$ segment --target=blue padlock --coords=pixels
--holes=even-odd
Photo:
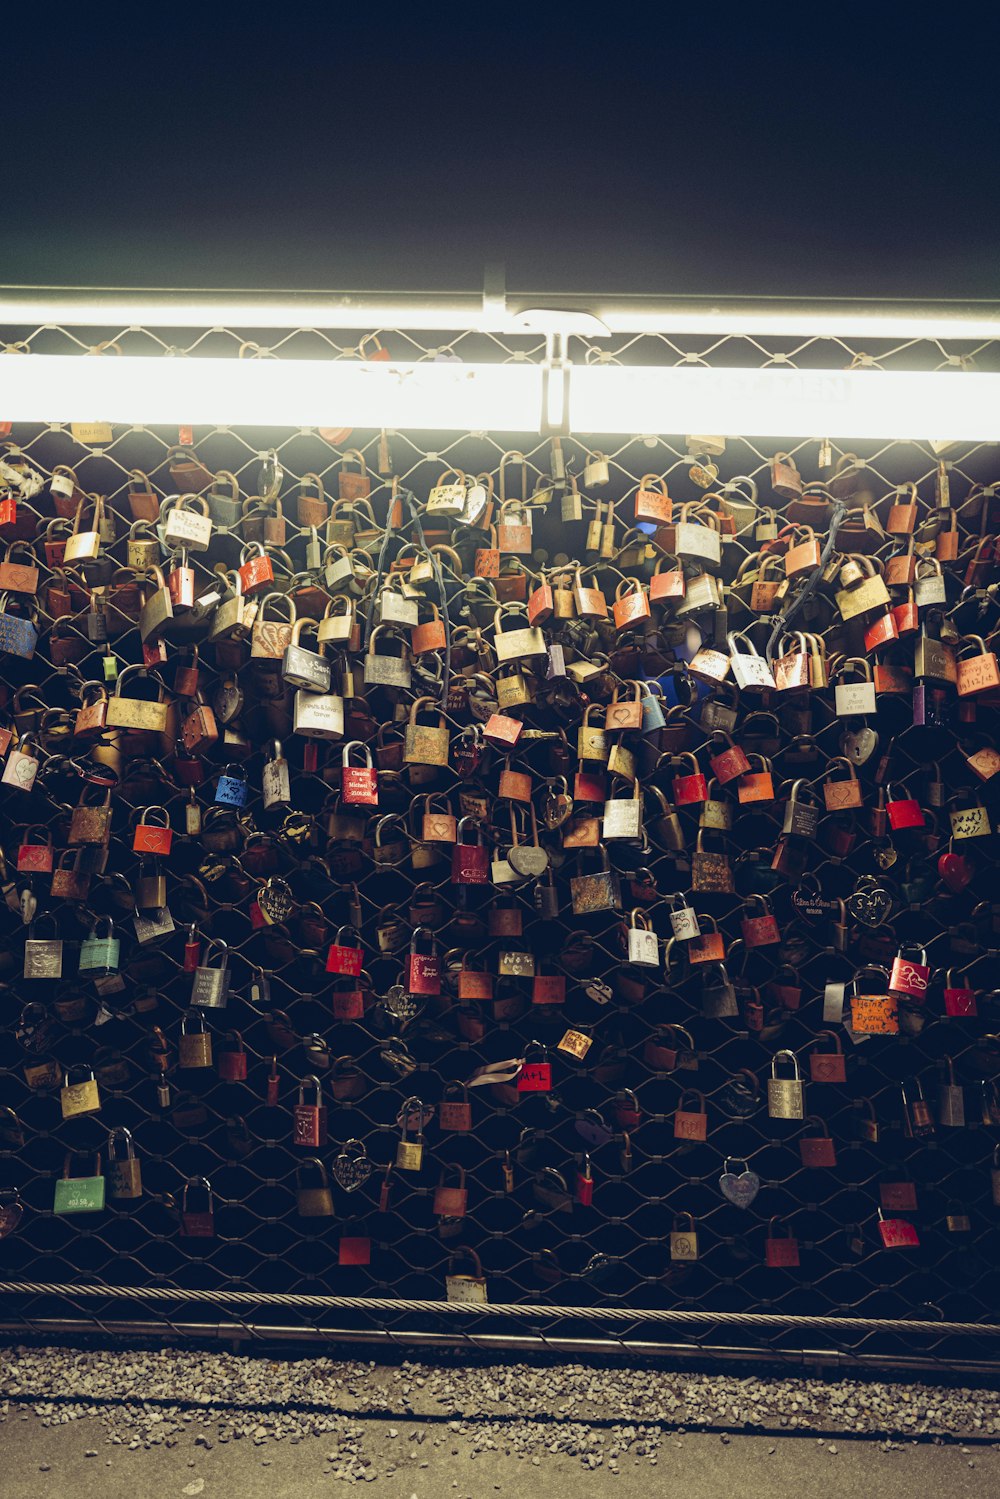
[[[249,795],[249,788],[247,774],[243,768],[229,763],[218,779],[214,800],[216,804],[242,808],[246,806]]]

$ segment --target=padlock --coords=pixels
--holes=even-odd
[[[295,1170],[296,1209],[299,1217],[333,1217],[335,1212],[332,1191],[326,1169],[322,1161],[312,1157],[297,1164]]]
[[[737,779],[752,768],[743,748],[734,742],[727,732],[717,730],[712,733],[709,753],[712,772],[714,777],[721,786],[733,780]]]
[[[114,934],[114,927],[110,918],[104,917],[95,920],[86,939],[81,943],[78,970],[81,975],[105,976],[117,972],[119,966],[121,942]]]
[[[987,650],[982,636],[969,635],[959,648],[957,658],[957,693],[960,698],[973,698],[996,689],[1000,686],[1000,668],[995,653]]]
[[[247,774],[244,768],[234,763],[229,763],[218,777],[214,799],[216,805],[242,809],[247,805],[249,798],[249,786]]]
[[[726,636],[731,658],[731,668],[734,681],[741,692],[752,694],[775,689],[775,680],[767,660],[759,654],[745,631],[728,632]]]
[[[670,1236],[670,1257],[672,1261],[689,1262],[697,1260],[699,1256],[698,1236],[693,1216],[689,1213],[683,1212],[673,1214]]]
[[[70,1176],[71,1152],[67,1151],[64,1157],[62,1176],[55,1183],[53,1206],[53,1213],[60,1216],[103,1211],[105,1204],[106,1179],[101,1172],[101,1157],[99,1152],[91,1156],[92,1172],[89,1176]]]
[[[210,939],[209,946],[218,948],[222,958],[218,967],[213,967],[208,960],[198,965],[194,972],[190,1002],[192,1007],[220,1009],[226,1007],[229,998],[231,977],[228,967],[228,945],[219,939]]]
[[[708,798],[707,783],[705,775],[701,771],[696,758],[692,753],[684,752],[676,757],[676,761],[685,762],[693,768],[688,774],[674,776],[672,786],[672,799],[677,806],[705,802]]]
[[[297,1100],[293,1107],[293,1126],[292,1145],[304,1148],[318,1148],[326,1145],[328,1140],[328,1128],[327,1107],[323,1101],[321,1084],[318,1076],[310,1075],[299,1081]],[[312,1087],[313,1102],[305,1103],[306,1087]]]
[[[627,929],[627,962],[636,966],[659,968],[660,964],[659,941],[648,916],[640,910],[634,909],[630,914]]]
[[[351,806],[378,806],[378,771],[373,767],[371,751],[368,746],[359,741],[350,741],[344,745],[341,757],[341,793],[344,803]],[[351,764],[351,757],[356,753],[363,757],[365,763],[360,768]]]
[[[816,836],[819,824],[819,806],[807,781],[800,779],[793,783],[786,807],[782,829],[782,834],[811,839]]]
[[[169,550],[184,548],[192,552],[206,552],[209,548],[213,529],[207,501],[204,496],[181,494],[165,501],[161,507],[161,520],[163,524],[163,541]]]
[[[110,1130],[108,1136],[108,1161],[106,1177],[107,1197],[117,1201],[135,1200],[142,1197],[141,1165],[135,1154],[131,1132],[127,1128],[118,1126]],[[123,1142],[125,1154],[121,1157],[116,1153],[119,1141]]]
[[[915,1226],[905,1219],[897,1218],[884,1218],[882,1209],[878,1208],[878,1225],[880,1237],[884,1248],[910,1248],[919,1246],[919,1237]]]
[[[572,909],[575,915],[586,914],[601,910],[620,909],[620,895],[617,881],[611,869],[606,850],[601,849],[602,869],[598,872],[573,875],[570,879],[570,889]]]
[[[427,926],[416,926],[411,936],[406,962],[405,986],[408,993],[416,995],[436,995],[441,993],[441,961],[433,932]],[[422,953],[417,951],[418,943],[423,940],[431,943],[431,951]]]
[[[692,1089],[684,1089],[681,1094],[674,1113],[673,1132],[675,1139],[691,1142],[704,1142],[707,1138],[707,1127],[708,1119],[704,1096],[700,1091]]]
[[[319,638],[319,626],[316,620],[306,618],[296,619],[292,628],[290,640],[284,651],[281,666],[281,674],[285,685],[312,694],[329,694],[331,689],[331,665],[324,652],[323,646]],[[317,632],[318,651],[312,651],[301,644],[302,632],[307,629]]]
[[[935,1133],[935,1126],[933,1116],[924,1095],[922,1082],[918,1075],[910,1084],[905,1083],[901,1084],[901,1093],[903,1108],[904,1132],[908,1138],[927,1138]],[[916,1095],[909,1098],[907,1092],[908,1086]]]
[[[517,1089],[518,1093],[529,1092],[542,1092],[547,1093],[551,1091],[551,1066],[546,1048],[536,1040],[525,1043],[523,1059],[517,1077]]]
[[[852,1030],[860,1034],[897,1034],[899,1029],[897,997],[889,992],[889,975],[887,970],[876,965],[870,965],[858,971],[851,982],[850,1005]],[[867,973],[879,974],[883,982],[879,989],[871,992],[861,990],[859,986]]]
[[[366,685],[408,690],[411,684],[411,670],[409,662],[409,646],[401,641],[399,655],[377,655],[377,647],[385,627],[380,625],[371,631],[364,661],[364,681]]]
[[[210,1181],[204,1177],[197,1176],[188,1178],[183,1187],[181,1195],[180,1230],[182,1237],[189,1238],[214,1238],[215,1232],[214,1197]],[[204,1205],[200,1207],[191,1205],[200,1197]],[[192,1198],[192,1188],[198,1194]]]
[[[780,1216],[775,1215],[769,1220],[765,1245],[765,1263],[770,1268],[797,1268],[800,1264],[799,1245],[791,1230]]]
[[[474,1250],[465,1247],[457,1254],[449,1257],[445,1279],[446,1299],[450,1302],[480,1304],[486,1304],[488,1300],[487,1285],[479,1256]],[[462,1257],[468,1258],[472,1267],[472,1273],[455,1273],[454,1264]]]
[[[799,1140],[800,1156],[803,1166],[813,1169],[828,1169],[837,1167],[837,1159],[835,1143],[830,1136],[826,1123],[817,1116],[808,1116],[805,1122],[804,1131]]]
[[[699,828],[697,836],[696,847],[691,859],[692,875],[692,888],[698,893],[729,894],[736,893],[732,868],[727,855],[723,852],[705,849],[703,845],[706,829]]]
[[[897,996],[902,996],[914,1003],[921,1004],[925,1000],[931,976],[931,968],[926,962],[926,954],[923,949],[903,946],[893,961],[889,985],[889,992]],[[918,962],[906,954],[915,951],[920,954]]]
[[[98,1085],[92,1068],[77,1064],[68,1067],[60,1094],[62,1119],[98,1114],[102,1106]],[[82,1081],[73,1081],[74,1075],[81,1071],[89,1075]]]
[[[943,1061],[946,1071],[946,1080],[939,1086],[938,1121],[943,1128],[964,1128],[966,1123],[964,1088],[957,1082],[953,1059],[949,1056],[944,1056]]]
[[[823,793],[826,810],[832,812],[854,809],[863,806],[863,795],[861,786],[853,763],[845,757],[839,756],[829,760],[823,779]],[[839,774],[838,767],[847,771],[847,778],[837,778]]]
[[[809,1053],[810,1077],[812,1081],[837,1084],[846,1082],[846,1064],[840,1040],[835,1033],[824,1029],[818,1033]],[[825,1042],[832,1045],[833,1050],[819,1050],[819,1045]]]
[[[950,968],[946,971],[943,992],[944,1010],[946,1015],[953,1017],[974,1017],[978,1014],[976,990],[970,986],[957,983],[954,977],[955,970]]]
[[[325,972],[355,978],[361,974],[363,962],[363,949],[360,940],[350,927],[341,926],[336,929],[334,940],[328,951]],[[345,938],[353,936],[355,940],[349,941]]]
[[[17,861],[17,873],[52,873],[54,866],[54,855],[51,831],[36,824],[26,827],[23,837],[18,846]]]
[[[182,1068],[198,1069],[209,1068],[213,1065],[211,1036],[206,1026],[204,1017],[200,1010],[187,1012],[182,1016],[180,1034],[178,1040],[178,1065]],[[190,1032],[187,1026],[197,1024],[197,1029]]]
[[[218,1071],[220,1079],[227,1081],[243,1081],[247,1079],[248,1061],[241,1033],[235,1030],[224,1033],[218,1056]]]
[[[602,822],[603,836],[606,841],[640,839],[642,832],[642,793],[640,784],[638,780],[631,782],[628,795],[623,798],[616,795],[614,789],[610,798],[605,802]]]
[[[887,787],[886,810],[889,825],[893,831],[903,831],[910,828],[922,828],[924,824],[924,813],[915,798],[899,794],[897,783],[892,783]]]
[[[435,706],[434,699],[425,696],[416,699],[411,708],[405,733],[403,763],[440,767],[447,766],[449,759],[449,736],[444,713],[438,712],[436,726],[430,726],[418,723],[418,714],[432,710]]]
[[[744,908],[750,913],[741,917],[741,930],[744,943],[750,948],[778,943],[781,939],[776,919],[771,910],[766,896],[759,894],[751,894],[745,899]]]
[[[438,1121],[442,1129],[458,1133],[466,1133],[472,1130],[472,1110],[469,1098],[468,1086],[452,1082],[445,1085],[438,1108]],[[450,1096],[457,1093],[459,1097]]]
[[[434,1195],[432,1209],[435,1215],[453,1218],[461,1218],[466,1215],[468,1203],[468,1192],[466,1186],[466,1173],[463,1167],[456,1165],[442,1165]],[[449,1185],[448,1178],[453,1175],[457,1185]]]
[[[688,903],[686,897],[680,894],[667,895],[668,914],[673,938],[679,941],[689,942],[702,936],[698,913]]]
[[[768,1112],[770,1117],[800,1119],[804,1118],[804,1085],[802,1081],[797,1058],[794,1053],[786,1049],[776,1051],[772,1059],[771,1074],[767,1084]],[[781,1078],[778,1074],[778,1064],[780,1059],[785,1059],[791,1063],[793,1071],[792,1078]]]
[[[395,1166],[399,1169],[411,1172],[420,1172],[423,1163],[424,1139],[423,1127],[424,1107],[421,1098],[413,1096],[405,1101],[399,1113],[400,1137],[396,1147]],[[415,1129],[415,1138],[410,1138],[411,1128]]]
[[[841,717],[863,716],[876,713],[875,689],[870,664],[860,658],[850,658],[843,663],[834,674],[836,714]],[[843,679],[849,674],[860,675],[863,680],[847,682]]]

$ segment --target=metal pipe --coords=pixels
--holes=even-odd
[[[403,1351],[469,1351],[522,1354],[553,1352],[574,1356],[593,1355],[715,1363],[771,1364],[809,1369],[830,1368],[868,1369],[881,1375],[893,1371],[938,1377],[946,1373],[995,1379],[1000,1377],[999,1361],[909,1356],[867,1355],[832,1349],[782,1350],[708,1344],[660,1343],[637,1339],[543,1337],[536,1335],[508,1335],[413,1332],[393,1333],[386,1330],[273,1326],[251,1323],[189,1323],[30,1317],[23,1320],[0,1320],[0,1337],[56,1336],[107,1336],[129,1340],[214,1340],[231,1343],[336,1344],[395,1347]]]
[[[476,331],[509,334],[547,332],[560,327],[569,334],[694,333],[724,336],[775,335],[817,337],[845,335],[895,339],[910,338],[987,339],[1000,336],[1000,302],[993,300],[939,300],[619,295],[582,293],[510,292],[489,280],[482,291],[448,293],[293,290],[281,291],[220,289],[0,286],[0,325],[19,328],[41,325],[104,327],[285,329],[296,327],[371,331],[388,328],[447,332]]]

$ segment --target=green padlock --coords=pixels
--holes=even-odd
[[[103,1211],[105,1204],[105,1179],[101,1172],[101,1159],[99,1151],[93,1156],[94,1172],[91,1176],[69,1177],[71,1153],[65,1154],[62,1178],[56,1181],[53,1208],[54,1215],[66,1215]]]
[[[120,940],[114,936],[114,926],[110,918],[102,917],[95,921],[88,936],[81,944],[79,966],[79,974],[106,975],[118,972],[120,957]]]

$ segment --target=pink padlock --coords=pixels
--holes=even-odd
[[[931,968],[926,962],[926,952],[922,949],[901,947],[892,965],[889,988],[890,993],[904,996],[915,1002],[921,1003],[925,1000],[931,974]],[[919,953],[919,962],[906,955],[913,951]]]

